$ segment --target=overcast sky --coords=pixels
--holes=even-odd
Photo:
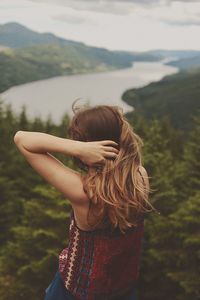
[[[153,49],[196,49],[200,50],[200,0],[181,0],[177,1],[173,0],[0,0],[0,24],[12,21],[15,21],[27,26],[32,29],[41,32],[52,32],[59,36],[69,39],[83,42],[87,44],[110,49],[116,49],[136,51],[143,51]]]

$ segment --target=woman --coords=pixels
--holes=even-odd
[[[72,209],[70,221],[68,246],[60,253],[59,258],[58,270],[52,282],[46,290],[45,300],[62,300],[66,299],[91,300],[135,300],[135,287],[139,273],[139,264],[144,223],[144,213],[153,209],[148,200],[150,190],[147,172],[142,165],[141,150],[142,140],[132,129],[118,106],[98,105],[94,107],[83,107],[75,110],[73,105],[74,114],[68,129],[70,139],[57,137],[48,134],[37,132],[18,131],[14,137],[15,143],[32,167],[53,186],[62,193],[64,197],[70,201]],[[64,165],[49,152],[59,152],[73,157],[82,172],[78,172]]]

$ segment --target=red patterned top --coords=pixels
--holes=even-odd
[[[144,225],[144,218],[142,217],[138,222],[138,226],[127,229],[125,234],[122,234],[118,228],[111,232],[109,229],[99,229],[91,231],[85,231],[78,228],[74,216],[73,209],[71,213],[69,232],[69,240],[68,247],[64,249],[59,256],[59,270],[65,286],[77,300],[111,300],[124,299],[133,289],[139,274],[139,263]]]

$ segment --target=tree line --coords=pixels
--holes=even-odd
[[[167,116],[160,119],[147,120],[143,117],[136,114],[129,114],[129,121],[134,130],[140,135],[144,142],[143,150],[143,163],[150,177],[150,184],[155,190],[150,196],[150,201],[161,214],[151,213],[147,214],[145,220],[145,231],[141,261],[140,274],[137,291],[139,300],[192,300],[200,299],[200,282],[198,277],[200,262],[200,160],[200,110],[192,118],[194,126],[192,130],[186,133],[174,128]],[[45,290],[51,281],[58,267],[58,253],[67,246],[70,207],[70,202],[65,200],[62,195],[41,178],[32,168],[18,150],[13,141],[14,134],[18,130],[40,131],[62,137],[67,137],[67,127],[70,119],[66,113],[57,126],[53,123],[50,115],[45,121],[37,117],[33,120],[28,120],[25,106],[18,115],[13,111],[11,106],[0,102],[0,223],[1,227],[0,234],[0,300],[29,300],[43,299]],[[58,153],[54,155],[68,166],[75,168],[71,159]]]

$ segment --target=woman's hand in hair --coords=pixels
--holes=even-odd
[[[89,166],[97,166],[105,163],[106,159],[109,158],[116,158],[119,152],[118,148],[117,150],[118,145],[117,143],[111,140],[102,140],[104,141],[100,141],[82,142],[80,144],[80,150],[78,155],[78,158],[82,160],[82,162]]]

